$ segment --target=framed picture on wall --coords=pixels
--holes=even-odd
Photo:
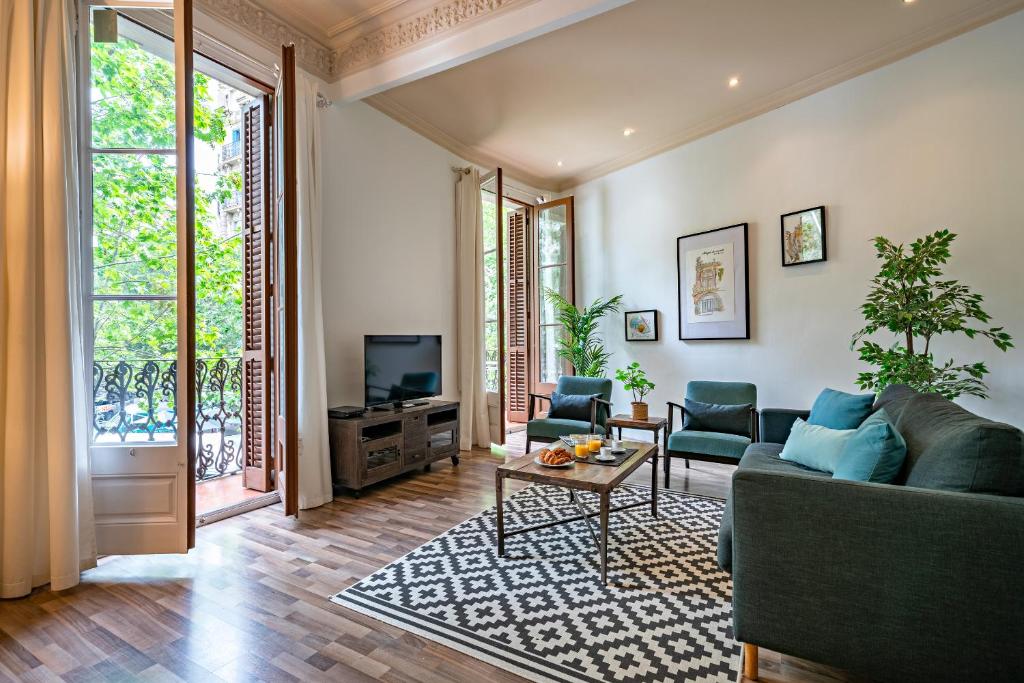
[[[683,236],[677,239],[677,278],[679,305],[679,339],[685,340],[750,339],[749,306],[748,223],[735,225]]]
[[[628,311],[624,313],[625,321],[625,335],[626,341],[658,341],[658,331],[657,310],[642,310],[640,311]]]
[[[812,208],[781,215],[782,265],[785,267],[823,261],[827,261],[825,211],[823,206]]]

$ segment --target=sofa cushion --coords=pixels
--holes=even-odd
[[[829,478],[830,474],[806,468],[798,464],[783,460],[779,458],[782,448],[782,444],[766,443],[754,443],[749,446],[740,461],[737,470],[756,469],[766,471],[800,472],[823,478]],[[717,557],[719,565],[726,571],[731,571],[732,559],[732,501],[730,492],[723,515],[719,531]]]
[[[844,448],[856,433],[856,429],[832,429],[818,425],[810,424],[798,418],[795,423],[779,457],[784,460],[791,461],[815,470],[833,473]]]
[[[749,438],[739,435],[700,431],[680,430],[670,435],[668,442],[668,450],[673,451],[694,453],[732,458],[739,460],[743,455],[746,448],[751,443]]]
[[[590,422],[558,418],[533,419],[527,423],[527,436],[537,436],[549,438],[557,438],[564,435],[577,434],[585,434],[590,432]],[[604,428],[600,425],[596,425],[595,430],[598,433],[604,434]]]
[[[832,478],[877,483],[891,483],[899,476],[906,456],[906,442],[891,423],[884,407],[866,419],[856,431],[852,438],[846,443],[839,457]]]
[[[751,432],[751,423],[752,407],[750,403],[731,405],[703,403],[686,398],[684,402],[684,414],[682,430],[714,432],[739,435],[749,437]]]
[[[907,456],[900,482],[915,487],[953,491],[1015,496],[1024,496],[1024,436],[1016,427],[979,417],[937,394],[917,394],[906,402],[896,426],[907,443]]]
[[[887,386],[878,396],[872,408],[872,412],[876,412],[884,408],[890,420],[893,424],[897,423],[908,401],[919,393],[914,390],[907,385],[898,384]]]
[[[856,429],[871,412],[875,398],[873,394],[855,395],[827,388],[818,395],[812,406],[807,423],[837,430]]]

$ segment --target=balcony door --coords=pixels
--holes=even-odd
[[[99,554],[182,553],[194,545],[196,423],[193,399],[196,393],[195,352],[195,229],[192,0],[178,0],[156,10],[153,2],[137,12],[174,13],[174,40],[149,32],[112,9],[83,3],[80,37],[82,76],[83,249],[85,266],[85,316],[92,332],[85,341],[92,366],[91,454],[97,545]]]
[[[532,310],[537,314],[530,317],[530,331],[531,391],[546,395],[553,391],[559,377],[573,372],[572,367],[557,354],[559,342],[564,336],[564,329],[558,318],[557,309],[547,298],[546,291],[553,290],[574,304],[574,263],[573,196],[544,203],[534,207],[535,222],[531,232],[532,272],[531,285]]]
[[[274,463],[277,489],[283,502],[285,515],[298,515],[298,381],[297,344],[298,334],[297,311],[297,179],[296,156],[296,83],[294,46],[285,46],[282,50],[281,73],[275,97],[275,113],[272,128],[275,148],[274,199],[275,217],[271,249],[274,261],[271,268],[271,309],[274,313],[273,328],[273,358],[271,374],[274,397]]]

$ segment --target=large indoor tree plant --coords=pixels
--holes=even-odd
[[[906,384],[919,391],[938,393],[952,400],[961,394],[987,398],[987,388],[982,378],[989,371],[983,362],[960,364],[952,358],[937,365],[931,347],[932,340],[941,334],[961,333],[970,338],[987,337],[1000,350],[1005,351],[1013,346],[1011,336],[1000,327],[982,327],[976,323],[988,323],[992,317],[981,308],[983,297],[957,281],[942,279],[942,267],[950,258],[950,245],[957,236],[947,230],[940,230],[906,245],[894,243],[884,237],[875,237],[874,244],[882,266],[861,309],[866,321],[865,326],[852,336],[851,349],[859,343],[860,359],[876,367],[870,371],[859,373],[857,383],[861,388],[879,391],[890,384]],[[883,329],[899,336],[888,348],[865,338]]]
[[[606,371],[610,354],[606,351],[598,329],[601,318],[609,313],[618,311],[621,304],[622,295],[614,296],[606,301],[600,298],[595,299],[589,307],[578,308],[554,290],[547,289],[544,296],[555,307],[558,321],[564,326],[564,333],[559,340],[557,354],[571,364],[577,376],[590,377],[604,377]]]

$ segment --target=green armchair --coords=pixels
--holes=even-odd
[[[528,420],[526,432],[526,453],[530,452],[532,442],[550,443],[570,434],[587,433],[603,434],[611,406],[612,380],[605,378],[562,376],[557,382],[555,391],[560,394],[573,395],[589,395],[594,397],[591,401],[590,421],[559,418],[535,418],[537,401],[544,400],[550,401],[550,397],[545,395],[530,393],[528,405]]]
[[[686,398],[692,401],[722,405],[751,405],[749,428],[745,434],[734,434],[681,429],[673,432],[674,409],[679,409],[681,421],[686,409],[677,403],[668,402],[668,420],[664,464],[665,488],[669,486],[671,461],[672,457],[685,458],[687,468],[690,460],[730,464],[737,465],[748,445],[757,440],[757,390],[755,384],[734,382],[692,381],[686,386]]]

